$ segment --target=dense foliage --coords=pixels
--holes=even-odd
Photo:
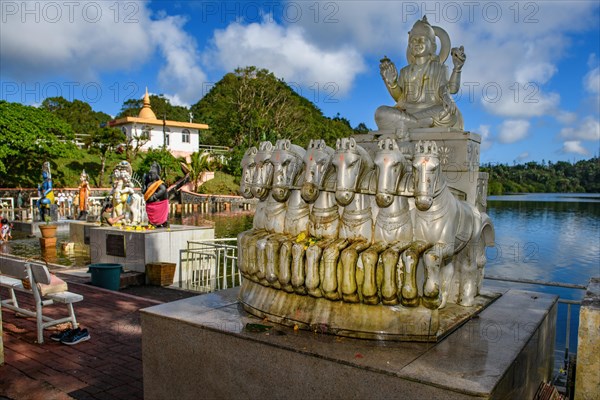
[[[214,179],[208,181],[199,187],[198,193],[208,194],[225,195],[239,195],[239,184],[233,176],[217,171],[215,174]]]
[[[51,161],[53,174],[56,170],[56,158],[64,156],[75,157],[78,149],[72,143],[74,136],[71,126],[62,119],[43,109],[4,101],[0,101],[0,130],[1,134],[0,147],[0,186],[9,187],[24,186],[35,187],[40,181],[42,163],[47,160]]]
[[[595,157],[589,160],[583,160],[573,163],[563,161],[538,163],[534,161],[523,164],[511,166],[500,164],[493,165],[489,164],[482,166],[481,170],[490,173],[489,186],[489,195],[496,195],[508,193],[561,192],[583,192],[596,193],[600,192],[600,158]]]
[[[191,107],[195,119],[208,124],[210,128],[209,132],[203,135],[203,143],[207,144],[227,146],[233,149],[232,158],[227,171],[235,175],[240,175],[239,164],[245,150],[251,146],[257,146],[260,141],[267,140],[274,142],[279,139],[286,138],[301,146],[306,146],[311,138],[322,138],[332,145],[337,138],[350,136],[353,132],[348,121],[341,118],[326,118],[315,105],[295,92],[284,82],[265,69],[258,69],[254,67],[246,67],[227,74],[198,102]]]

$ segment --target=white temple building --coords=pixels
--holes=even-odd
[[[199,138],[201,130],[206,130],[210,127],[206,124],[158,119],[151,108],[148,91],[146,88],[146,93],[143,100],[143,106],[137,117],[125,117],[114,120],[109,123],[110,126],[120,128],[128,139],[132,141],[131,144],[135,146],[138,139],[144,137],[146,133],[148,141],[141,146],[141,150],[159,149],[166,145],[166,149],[170,151],[175,157],[186,157],[199,150]]]

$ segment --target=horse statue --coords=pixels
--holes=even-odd
[[[372,241],[372,225],[373,219],[371,203],[372,195],[366,194],[374,174],[374,166],[372,158],[364,148],[356,144],[354,138],[337,139],[335,152],[332,162],[336,170],[336,185],[335,197],[338,204],[344,208],[341,218],[338,238],[324,250],[321,262],[322,277],[321,290],[325,298],[332,300],[342,299],[343,288],[362,284],[364,274],[361,269],[357,268],[358,254],[370,246]]]
[[[380,293],[382,302],[387,305],[397,305],[401,297],[400,289],[403,281],[404,268],[399,255],[412,244],[413,228],[408,198],[412,194],[409,189],[410,175],[405,173],[406,167],[406,160],[396,141],[390,138],[383,138],[378,143],[378,150],[374,158],[376,169],[377,185],[375,198],[379,209],[375,222],[374,231],[374,244],[361,254],[365,277],[363,286],[357,294],[357,287],[351,287],[352,292],[344,293],[344,301],[357,302],[360,293],[366,304],[376,304],[380,301],[376,294]],[[382,275],[380,279],[376,281],[376,270],[380,252],[381,253]]]
[[[320,293],[316,280],[319,276],[318,268],[322,249],[337,239],[339,228],[339,212],[334,193],[335,187],[335,170],[332,164],[332,159],[334,151],[331,147],[327,146],[324,140],[319,139],[310,141],[304,157],[304,182],[301,189],[302,199],[307,203],[313,205],[309,215],[308,226],[308,237],[303,239],[300,236],[292,246],[292,286],[297,294],[306,294],[305,251],[311,246],[316,246],[310,253],[311,260],[306,262],[312,267],[308,270],[313,294],[318,297]]]
[[[249,199],[253,198],[254,196],[251,189],[252,181],[256,165],[255,158],[258,151],[256,147],[253,146],[246,150],[241,162],[242,174],[240,185],[240,193],[244,198]],[[254,230],[250,230],[239,233],[237,237],[239,266],[240,271],[244,277],[249,278],[247,271],[248,259],[248,253],[246,249],[247,245],[247,240],[254,232]],[[264,220],[264,210],[263,203],[259,202],[256,208],[255,216],[253,222],[255,229],[260,229],[258,225]]]
[[[264,211],[260,217],[265,217],[258,223],[264,231],[259,231],[251,238],[248,248],[251,252],[256,251],[256,257],[254,258],[250,255],[250,264],[249,268],[250,272],[258,282],[265,286],[269,286],[269,282],[266,279],[267,257],[266,246],[268,237],[274,234],[283,234],[285,225],[286,204],[279,202],[272,197],[271,187],[273,179],[273,165],[270,160],[275,149],[270,141],[265,141],[260,143],[258,152],[255,158],[256,165],[251,188],[253,195],[263,202]]]
[[[273,234],[258,241],[257,245],[260,249],[264,244],[266,251],[266,279],[272,287],[281,288],[288,292],[294,292],[291,283],[291,258],[292,240],[302,233],[306,236],[309,216],[309,205],[301,198],[300,185],[303,177],[302,173],[305,151],[302,147],[293,144],[287,139],[283,139],[276,142],[275,149],[271,155],[270,162],[273,168],[273,181],[271,189],[271,195],[274,200],[280,203],[287,204],[284,220],[283,232],[277,231]]]
[[[474,206],[455,198],[447,185],[445,177],[442,172],[436,143],[431,141],[419,141],[416,145],[412,164],[415,205],[414,241],[424,243],[423,248],[432,246],[422,253],[422,259],[425,270],[425,278],[422,301],[423,305],[431,309],[444,308],[454,290],[457,304],[469,307],[478,293],[479,273],[485,260],[483,253],[485,246],[493,246],[494,235],[492,223],[486,213],[482,213]],[[409,295],[409,300],[414,300],[418,294],[415,287],[406,287],[414,284],[414,277],[405,277],[402,293],[403,297]],[[459,266],[455,277],[455,262]]]

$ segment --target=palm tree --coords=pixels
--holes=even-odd
[[[201,176],[205,172],[212,171],[216,170],[219,166],[219,162],[211,156],[211,154],[207,152],[200,153],[195,151],[190,157],[190,163],[181,163],[183,169],[189,176],[189,178],[193,185],[193,191],[196,192],[198,191],[198,182]]]

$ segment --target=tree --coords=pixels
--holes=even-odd
[[[46,98],[42,103],[41,108],[50,112],[69,124],[74,134],[84,141],[84,143],[89,143],[88,136],[92,135],[97,128],[112,119],[108,114],[101,112],[95,112],[88,103],[78,100],[71,102],[61,97]]]
[[[0,142],[0,180],[3,185],[34,185],[38,183],[42,164],[45,160],[50,161],[58,157],[74,153],[76,149],[72,142],[74,136],[71,127],[59,118],[43,109],[4,101],[0,101],[0,130],[2,134]]]
[[[319,138],[327,140],[331,143],[337,138],[351,135],[353,131],[349,124],[340,117],[332,119],[324,117],[321,111],[305,98],[299,95],[284,82],[267,70],[254,67],[237,68],[234,73],[226,74],[211,90],[205,97],[191,107],[191,109],[197,120],[208,124],[210,128],[204,139],[206,144],[222,145],[234,148],[234,158],[237,152],[243,152],[248,146],[255,146],[261,141],[266,140],[289,139],[301,146],[307,145],[310,139]]]
[[[363,121],[354,128],[354,133],[357,134],[367,134],[370,130]]]
[[[161,179],[168,185],[172,184],[182,177],[180,165],[181,160],[174,157],[168,150],[158,149],[150,149],[148,152],[144,153],[143,161],[136,167],[136,170],[141,177],[150,170],[150,167],[154,161],[161,166]]]
[[[132,132],[130,136],[124,136],[126,159],[131,163],[138,155],[144,145],[150,141],[150,134],[152,128],[148,126],[142,129],[141,133],[136,133]]]
[[[103,187],[103,180],[105,169],[106,161],[108,153],[113,152],[121,144],[125,142],[126,138],[124,133],[120,130],[116,128],[106,127],[97,127],[89,136],[86,143],[91,150],[96,152],[100,155],[101,165],[99,177],[99,185]]]
[[[198,192],[198,182],[201,176],[204,172],[213,171],[217,169],[219,165],[218,161],[213,158],[210,153],[205,152],[201,153],[195,151],[190,157],[190,163],[181,163],[182,168],[189,174],[189,178],[192,183],[194,192]]]

